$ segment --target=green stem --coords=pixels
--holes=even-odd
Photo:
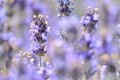
[[[40,56],[40,68],[42,65],[42,56],[40,54],[39,58]]]

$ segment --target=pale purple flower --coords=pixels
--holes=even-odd
[[[58,17],[65,16],[69,16],[72,12],[74,10],[73,5],[73,1],[71,0],[57,0],[59,4],[58,8],[59,12]]]
[[[96,12],[93,17],[94,22],[95,21],[99,21],[99,16]]]
[[[96,29],[97,23],[98,25],[99,18],[98,9],[97,8],[93,9],[90,7],[88,7],[88,11],[89,10],[85,15],[86,16],[81,17],[81,21],[80,19],[81,24],[86,28],[84,29],[91,33],[95,31]]]

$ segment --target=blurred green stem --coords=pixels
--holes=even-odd
[[[41,55],[39,56],[40,60],[40,68],[42,65],[42,56]]]

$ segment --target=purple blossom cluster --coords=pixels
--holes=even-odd
[[[48,23],[45,19],[48,17],[40,14],[37,16],[34,15],[33,17],[34,19],[32,22],[30,27],[31,27],[30,31],[29,31],[31,35],[30,39],[34,40],[33,41],[33,43],[31,47],[31,48],[33,52],[34,53],[38,55],[44,55],[45,52],[46,54],[45,46],[43,45],[41,45],[47,41],[46,37],[48,30],[49,32],[49,27],[47,25]]]
[[[95,31],[97,26],[96,26],[98,23],[99,19],[98,8],[92,9],[92,7],[90,5],[88,8],[88,12],[85,14],[86,15],[82,17],[80,23],[81,21],[81,23],[85,28],[85,30],[89,31],[87,32],[91,32]]]
[[[58,17],[65,16],[69,16],[72,12],[74,9],[72,6],[73,5],[73,1],[69,0],[58,0],[59,5],[58,8],[59,12]]]
[[[31,35],[30,39],[34,41],[33,42],[31,46],[31,50],[34,54],[39,55],[40,59],[40,64],[42,67],[41,61],[42,63],[41,59],[41,56],[45,56],[43,55],[47,52],[46,49],[45,43],[47,40],[46,36],[47,38],[47,34],[48,32],[50,27],[48,27],[48,22],[46,20],[47,16],[45,16],[41,14],[37,15],[39,16],[34,15],[33,18],[34,19],[31,24],[30,28],[31,28],[29,32]]]

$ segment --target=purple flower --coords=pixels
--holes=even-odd
[[[73,5],[73,1],[67,0],[58,0],[59,5],[58,9],[59,11],[58,17],[65,16],[69,16],[70,14],[74,9],[72,6]]]
[[[37,73],[41,75],[42,80],[50,80],[48,79],[52,80],[50,79],[54,80],[53,77],[54,79],[53,74],[53,67],[49,64],[51,63],[46,62],[46,64],[44,61],[43,66],[44,67],[38,67]]]
[[[2,9],[4,2],[4,0],[1,0],[0,3],[0,9]]]
[[[80,21],[81,23],[85,28],[85,30],[86,30],[91,33],[92,31],[93,33],[96,29],[96,26],[99,20],[98,8],[93,9],[90,7],[88,7],[88,11],[85,15],[85,16],[82,17]]]
[[[98,20],[99,22],[99,15],[95,13],[93,16],[93,20],[97,22]]]
[[[46,54],[46,50],[45,46],[41,46],[39,43],[36,43],[32,44],[31,48],[32,52],[39,55],[40,53],[40,55],[44,55],[45,52]]]
[[[34,15],[33,18],[34,19],[31,24],[30,28],[31,28],[29,32],[31,35],[30,39],[34,40],[33,41],[33,44],[31,45],[31,49],[33,53],[40,55],[42,55],[43,56],[45,52],[46,54],[46,48],[44,44],[42,43],[45,43],[47,40],[46,35],[47,37],[47,32],[49,31],[49,27],[47,25],[48,21],[47,23],[46,18],[48,17],[40,14],[37,16]]]

